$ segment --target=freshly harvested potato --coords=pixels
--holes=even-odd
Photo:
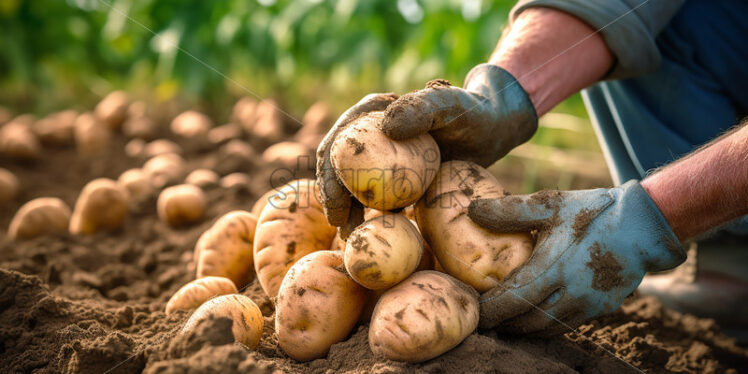
[[[419,265],[423,252],[423,240],[417,229],[408,218],[399,214],[387,213],[381,216],[370,219],[359,226],[353,231],[346,242],[344,259],[347,271],[356,282],[369,289],[376,290],[387,289],[395,285],[412,274]]]
[[[155,122],[151,117],[146,103],[142,101],[137,101],[130,104],[127,111],[127,118],[122,125],[122,131],[124,135],[131,138],[152,139],[158,134],[158,127]]]
[[[196,279],[182,286],[169,300],[166,305],[165,313],[170,314],[177,310],[193,309],[198,307],[210,299],[216,296],[239,293],[237,289],[232,281],[226,278],[218,276],[207,277]]]
[[[90,157],[105,153],[109,148],[112,136],[110,128],[101,122],[97,117],[90,113],[83,113],[76,118],[74,129],[74,137],[76,146],[80,154]]]
[[[284,139],[286,135],[284,120],[284,115],[279,108],[277,103],[270,99],[266,99],[257,104],[252,113],[250,118],[241,122],[244,127],[246,133],[254,140],[264,143],[276,143]]]
[[[254,279],[253,252],[253,244],[257,222],[257,217],[248,212],[238,210],[227,213],[220,218],[206,231],[202,234],[196,244],[193,257],[197,265],[197,278],[209,276],[220,276],[230,279],[239,289]]]
[[[159,196],[157,202],[157,213],[160,219],[173,227],[193,223],[199,220],[203,217],[206,206],[206,199],[202,190],[196,186],[185,184],[181,184],[164,189]]]
[[[231,123],[216,127],[210,130],[207,135],[207,138],[210,143],[215,145],[222,144],[231,140],[240,139],[244,135],[242,128],[238,125]]]
[[[171,184],[178,183],[181,179],[184,173],[184,166],[185,162],[183,158],[177,154],[173,153],[169,153],[167,154],[163,154],[153,157],[144,163],[142,169],[151,179],[155,188],[162,188]]]
[[[263,208],[267,205],[271,197],[279,192],[279,191],[275,189],[271,189],[264,194],[259,198],[257,200],[251,209],[251,213],[257,217],[259,217],[262,212]]]
[[[329,248],[329,250],[334,251],[339,251],[343,252],[345,250],[346,242],[346,241],[341,238],[339,230],[338,232],[335,236]]]
[[[16,198],[18,195],[20,187],[20,183],[15,175],[9,171],[3,168],[0,168],[0,204],[10,201]]]
[[[130,198],[135,201],[141,201],[147,198],[153,194],[154,189],[149,175],[141,169],[137,168],[133,168],[126,171],[121,174],[118,179],[117,182],[128,191]]]
[[[26,161],[36,159],[41,155],[41,147],[36,136],[31,130],[30,126],[14,119],[0,128],[0,154],[16,160]]]
[[[213,171],[209,169],[196,169],[189,174],[185,179],[185,184],[189,184],[194,185],[201,188],[205,188],[215,186],[218,184],[219,178],[218,174]]]
[[[173,141],[166,139],[158,139],[150,142],[146,144],[143,150],[142,156],[148,158],[155,157],[160,155],[169,154],[174,154],[181,155],[183,151],[181,147]]]
[[[144,140],[139,138],[135,138],[126,143],[124,150],[126,155],[131,158],[142,157],[146,144]]]
[[[235,341],[242,343],[252,350],[256,349],[262,336],[263,328],[263,321],[262,314],[258,306],[247,296],[236,294],[230,294],[228,295],[222,295],[209,300],[202,304],[190,317],[182,330],[183,334],[195,329],[199,322],[212,316],[217,317],[226,317],[232,320],[232,331]]]
[[[61,233],[67,230],[71,214],[70,208],[63,201],[58,198],[48,197],[44,197],[34,199],[24,204],[17,212],[10,223],[8,231],[8,236],[12,239],[28,239],[49,233]]]
[[[286,273],[295,262],[311,252],[328,249],[336,233],[336,228],[328,224],[319,201],[319,189],[315,180],[303,179],[290,182],[273,195],[263,209],[259,218],[255,235],[254,248],[255,269],[260,283],[263,289],[271,298],[276,296],[282,280]]]
[[[218,161],[213,169],[221,175],[229,174],[235,172],[242,172],[251,169],[258,157],[254,149],[247,143],[241,140],[236,139],[228,142],[220,147],[218,153]]]
[[[49,115],[35,122],[32,127],[33,131],[42,143],[53,145],[67,145],[73,143],[73,131],[78,113],[74,110],[63,110]]]
[[[277,164],[292,169],[298,166],[301,168],[307,165],[314,165],[314,151],[306,145],[296,142],[290,142],[286,141],[277,143],[269,147],[263,152],[262,157],[265,162],[272,164]]]
[[[359,285],[345,272],[341,252],[319,251],[305,256],[294,265],[283,280],[276,303],[276,311],[275,330],[278,336],[278,343],[281,349],[292,358],[301,361],[307,361],[325,356],[331,345],[344,339],[354,327],[359,318],[367,299],[368,291]]]
[[[467,285],[446,274],[434,271],[421,271],[414,274],[381,296],[374,310],[369,329],[369,344],[375,355],[398,361],[421,362],[443,354],[456,346],[475,330],[478,324],[479,316],[478,293]]]
[[[100,101],[95,108],[94,112],[95,116],[105,124],[112,130],[115,131],[119,129],[126,118],[129,104],[129,100],[126,93],[122,91],[113,91]]]
[[[238,124],[247,129],[251,128],[255,119],[255,114],[258,103],[254,98],[248,97],[244,97],[236,102],[232,110],[231,117],[231,122]]]
[[[219,184],[222,188],[229,189],[233,189],[250,190],[252,178],[248,174],[244,173],[236,172],[225,176],[220,179]]]
[[[171,122],[170,129],[175,134],[187,138],[194,138],[203,136],[207,134],[209,130],[213,127],[213,123],[211,119],[205,115],[199,112],[193,110],[189,110],[180,114]]]
[[[91,234],[103,230],[115,230],[121,227],[128,213],[129,205],[129,196],[126,189],[113,180],[105,178],[98,178],[85,185],[76,202],[70,222],[69,231],[74,234]]]
[[[528,233],[496,234],[477,225],[466,214],[471,199],[484,198],[497,198],[505,195],[503,188],[490,172],[472,162],[460,161],[452,161],[443,163],[434,181],[415,208],[416,220],[424,238],[429,244],[441,265],[447,272],[473,287],[481,293],[498,285],[511,271],[525,263],[531,255],[534,245],[533,237]]]
[[[331,148],[331,160],[338,176],[347,189],[366,207],[382,210],[388,210],[405,207],[414,203],[423,195],[436,174],[440,161],[440,153],[437,143],[428,133],[407,140],[397,141],[390,139],[375,126],[383,117],[383,112],[372,112],[355,120],[337,136]]]

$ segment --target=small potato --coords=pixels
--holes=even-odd
[[[20,183],[15,175],[9,171],[3,168],[0,168],[0,204],[10,201],[14,200],[18,195],[20,187]]]
[[[474,163],[462,161],[451,161],[443,164],[432,184],[415,208],[416,220],[425,240],[430,246],[442,267],[450,274],[473,287],[481,293],[497,286],[512,270],[521,266],[530,258],[534,245],[533,237],[528,233],[496,234],[477,225],[466,215],[471,199],[484,198],[497,198],[505,195],[503,188],[490,172]]]
[[[0,128],[0,154],[16,160],[25,161],[37,159],[41,153],[41,146],[36,136],[31,130],[30,126],[15,120],[14,120]]]
[[[302,362],[323,357],[327,354],[331,345],[343,340],[351,331],[357,322],[367,300],[368,292],[345,273],[341,252],[319,251],[305,256],[294,265],[283,280],[276,303],[276,313],[275,328],[280,348],[291,357]]]
[[[158,139],[150,142],[145,145],[142,156],[146,158],[156,157],[157,156],[167,154],[174,154],[181,155],[183,152],[182,148],[179,145],[172,141],[167,139]]]
[[[203,217],[206,206],[206,199],[203,191],[199,188],[192,185],[183,184],[170,187],[162,191],[157,200],[157,213],[160,219],[173,227],[189,224],[199,221]]]
[[[339,178],[346,187],[364,206],[380,210],[389,210],[405,207],[414,203],[423,195],[436,174],[440,161],[440,154],[437,142],[427,133],[407,140],[397,141],[390,139],[376,127],[376,123],[382,120],[383,112],[372,112],[355,120],[337,136],[331,148],[331,161]]]
[[[112,130],[114,131],[119,130],[126,118],[129,104],[129,100],[126,93],[122,91],[113,91],[100,101],[95,108],[94,112],[95,116]]]
[[[232,331],[235,341],[242,343],[252,350],[256,349],[261,339],[263,331],[263,321],[262,314],[258,306],[247,296],[236,294],[230,294],[216,297],[205,302],[192,314],[182,330],[182,334],[189,332],[196,328],[199,322],[212,316],[217,317],[225,317],[230,318],[233,322],[232,327]]]
[[[181,156],[173,153],[169,153],[156,156],[145,162],[142,168],[145,173],[151,178],[154,187],[161,188],[179,182],[184,175],[185,161]]]
[[[270,164],[276,164],[287,168],[292,169],[298,166],[302,168],[308,165],[314,165],[315,161],[314,153],[312,149],[303,144],[295,142],[286,142],[277,143],[269,147],[263,152],[262,157],[264,161]]]
[[[197,111],[189,110],[175,117],[170,126],[171,131],[175,134],[185,138],[195,138],[205,136],[213,126],[213,123],[211,119],[205,115]]]
[[[80,154],[89,157],[97,156],[108,151],[110,146],[112,136],[110,128],[104,124],[95,116],[90,113],[83,113],[76,118],[74,129],[74,137],[76,146]]]
[[[421,362],[438,356],[455,347],[476,329],[479,318],[478,293],[467,285],[446,274],[433,271],[421,271],[414,274],[381,296],[374,310],[369,329],[369,344],[374,354],[391,360],[411,362]]]
[[[273,189],[268,191],[259,198],[257,200],[251,209],[251,213],[257,217],[259,217],[263,209],[268,203],[272,196],[278,193],[280,191]]]
[[[78,113],[74,110],[66,110],[61,112],[53,113],[46,117],[35,122],[32,127],[33,131],[42,143],[53,145],[68,145],[73,143],[73,132],[76,118],[78,117]]]
[[[189,174],[185,179],[184,183],[187,184],[194,185],[201,188],[207,188],[215,186],[218,184],[219,178],[218,174],[213,171],[209,169],[196,169]]]
[[[228,213],[220,218],[206,231],[202,234],[196,244],[193,257],[197,265],[197,278],[209,276],[220,276],[230,279],[239,289],[254,279],[253,247],[257,218],[249,212],[236,210]]]
[[[24,204],[18,211],[13,218],[9,226],[8,235],[11,239],[28,239],[49,233],[64,233],[67,229],[71,214],[70,207],[58,198],[48,197],[34,199]]]
[[[135,138],[126,143],[124,149],[125,153],[128,157],[135,158],[142,157],[146,144],[146,143],[143,139]]]
[[[146,102],[141,101],[137,101],[130,104],[127,111],[127,118],[122,125],[122,131],[124,135],[130,138],[148,139],[152,139],[157,136],[159,130],[157,125],[150,115]]]
[[[352,232],[346,243],[344,256],[346,269],[354,280],[366,288],[374,290],[387,289],[395,285],[412,274],[419,265],[423,252],[423,240],[417,229],[408,218],[399,214],[387,213],[381,216],[370,219],[359,226]]]
[[[165,310],[166,315],[178,310],[193,309],[198,307],[210,299],[216,296],[239,293],[237,289],[232,281],[226,278],[217,276],[210,276],[191,281],[180,288],[168,301]]]
[[[268,99],[262,101],[255,107],[249,120],[241,123],[247,133],[253,140],[257,140],[261,142],[273,144],[283,140],[286,136],[284,120],[285,114],[282,113],[275,101]]]
[[[231,123],[223,125],[214,128],[209,131],[207,135],[208,141],[212,144],[217,145],[225,143],[231,140],[238,139],[242,138],[244,134],[242,128],[238,125]]]
[[[92,181],[85,185],[76,202],[70,222],[69,231],[73,234],[92,234],[98,231],[120,229],[128,213],[129,205],[129,196],[127,190],[111,179],[101,178]]]
[[[251,128],[255,119],[255,113],[257,108],[258,102],[254,98],[248,97],[244,97],[236,102],[232,110],[231,117],[232,122],[238,124],[247,129]]]
[[[312,149],[316,149],[326,133],[329,129],[334,119],[330,110],[327,104],[321,101],[311,105],[302,118],[303,126],[292,138],[297,142],[303,144]]]
[[[253,147],[241,140],[236,139],[230,141],[219,148],[218,155],[218,161],[214,168],[215,171],[221,175],[224,175],[236,172],[243,172],[251,169],[258,157]]]
[[[259,218],[255,235],[254,248],[255,269],[260,283],[263,289],[271,298],[276,296],[282,280],[286,273],[295,262],[311,252],[328,249],[336,233],[336,228],[329,225],[324,215],[322,207],[318,199],[320,193],[315,180],[304,179],[290,182],[273,195],[263,209]]]
[[[154,191],[154,189],[149,175],[141,169],[137,168],[133,168],[122,173],[117,180],[118,183],[127,190],[132,201],[142,201],[152,195]]]

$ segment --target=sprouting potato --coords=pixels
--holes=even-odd
[[[92,181],[84,186],[76,202],[70,222],[69,231],[74,234],[92,234],[98,231],[119,229],[123,224],[129,210],[129,196],[127,190],[111,179],[101,178]]]
[[[133,168],[122,173],[119,177],[117,182],[128,191],[131,200],[136,201],[141,201],[149,197],[153,194],[154,189],[149,175],[139,168]]]
[[[205,136],[213,126],[213,123],[209,117],[197,111],[190,110],[182,113],[173,119],[170,126],[172,132],[185,138],[193,138]]]
[[[256,349],[261,339],[263,330],[263,321],[262,314],[258,306],[247,296],[236,294],[229,294],[216,297],[209,300],[202,304],[191,316],[182,330],[183,334],[195,329],[199,322],[212,316],[217,317],[226,317],[232,320],[232,331],[235,341],[242,343],[252,350]]]
[[[318,198],[319,190],[314,180],[304,179],[290,182],[273,195],[263,209],[259,218],[254,243],[254,251],[255,269],[260,283],[263,289],[271,298],[276,296],[284,276],[294,263],[311,252],[328,249],[336,233],[336,228],[328,224]]]
[[[0,168],[0,204],[13,200],[19,195],[20,184],[16,176],[11,172],[3,168]]]
[[[97,105],[94,111],[95,116],[112,130],[115,131],[119,129],[126,118],[129,104],[129,100],[126,93],[122,91],[113,91],[101,100]]]
[[[0,127],[0,154],[13,159],[24,161],[37,159],[41,153],[41,147],[36,136],[31,130],[30,126],[15,120]]]
[[[157,155],[145,162],[142,168],[145,173],[150,177],[153,185],[157,188],[162,188],[171,184],[178,183],[182,178],[184,171],[184,159],[179,155],[172,153]]]
[[[380,210],[389,210],[405,207],[416,202],[424,193],[436,174],[440,161],[440,154],[438,146],[434,139],[428,134],[400,141],[390,139],[375,126],[383,117],[383,112],[372,112],[355,120],[337,136],[331,148],[331,161],[339,178],[346,187],[364,206]]]
[[[50,197],[43,197],[34,199],[24,204],[17,212],[10,223],[8,231],[8,236],[12,239],[28,239],[49,233],[62,233],[66,231],[70,220],[71,212],[67,204],[58,198]]]
[[[469,286],[446,274],[434,271],[421,271],[414,274],[382,295],[377,303],[372,316],[369,329],[369,344],[375,355],[398,361],[421,362],[438,356],[455,347],[477,328],[479,317],[478,293]]]
[[[377,290],[390,288],[412,274],[419,265],[423,251],[423,241],[417,229],[408,218],[399,214],[387,213],[364,222],[353,231],[346,242],[344,255],[346,269],[354,280],[368,289]]]
[[[74,129],[74,137],[76,146],[80,154],[91,157],[104,153],[109,149],[112,137],[110,128],[101,122],[97,117],[90,113],[83,113],[76,118]]]
[[[218,185],[219,177],[217,173],[209,169],[196,169],[189,174],[185,179],[185,184],[194,185],[201,188],[206,188]]]
[[[206,206],[206,199],[203,191],[199,188],[192,185],[183,184],[170,187],[163,190],[159,196],[157,202],[157,212],[160,219],[173,227],[193,223],[202,219]]]
[[[237,289],[232,281],[226,278],[217,276],[210,276],[191,281],[180,288],[168,301],[165,310],[165,314],[170,314],[177,310],[195,309],[210,299],[216,296],[239,293]]]
[[[254,278],[253,253],[253,244],[257,222],[257,218],[249,212],[236,210],[228,213],[220,218],[206,231],[202,234],[196,244],[193,257],[197,265],[197,278],[209,276],[220,276],[230,279],[238,287],[242,287],[248,283]]]
[[[331,345],[344,339],[350,332],[358,321],[368,296],[368,291],[359,285],[346,273],[341,253],[323,250],[306,255],[293,266],[283,280],[276,303],[276,316],[275,327],[280,348],[291,357],[301,362],[325,356]]]

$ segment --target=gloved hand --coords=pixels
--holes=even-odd
[[[542,191],[531,195],[502,197],[497,199],[479,199],[471,202],[468,211],[469,217],[478,224],[495,232],[513,232],[538,230],[536,248],[527,263],[512,274],[498,286],[481,295],[480,326],[518,334],[538,332],[545,334],[566,332],[590,318],[616,310],[625,298],[638,286],[646,272],[673,268],[685,260],[685,251],[658,208],[637,181],[632,180],[617,188],[563,192],[557,191]]]

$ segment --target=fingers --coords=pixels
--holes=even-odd
[[[501,324],[506,320],[523,314],[535,308],[536,305],[548,297],[554,290],[553,286],[540,281],[515,288],[511,288],[504,285],[500,285],[482,294],[480,298],[480,321],[479,323],[481,328],[494,328]]]
[[[550,224],[558,211],[563,194],[558,191],[547,190],[528,195],[507,196],[495,199],[479,199],[471,201],[468,210],[468,216],[477,224],[485,228],[498,233],[525,232],[537,229],[541,229]]]

